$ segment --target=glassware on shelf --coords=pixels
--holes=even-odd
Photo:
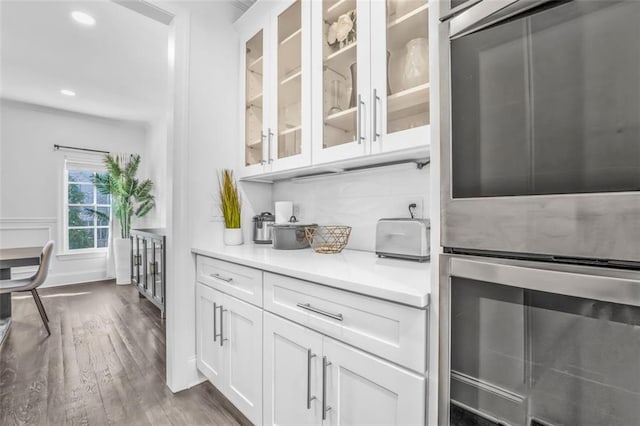
[[[335,79],[330,82],[331,88],[330,86],[331,91],[330,96],[330,107],[328,113],[330,115],[342,111],[340,103],[342,96],[342,84],[340,80]]]
[[[263,52],[263,31],[261,30],[246,42],[246,48],[245,93],[245,166],[260,165],[263,159],[262,142],[261,134],[262,130],[263,118],[262,101],[261,96],[263,89],[263,63],[259,60],[262,56]]]
[[[392,94],[390,84],[390,60],[391,52],[387,50],[387,74],[386,72],[387,77],[386,81],[387,91],[387,96],[389,96]]]
[[[357,100],[357,63],[353,63],[350,67],[351,79],[351,92],[349,104],[349,108],[352,108],[356,106]]]
[[[426,38],[415,38],[406,43],[406,53],[404,67],[402,77],[403,89],[405,90],[427,83],[429,79],[428,68],[428,43]]]
[[[301,135],[303,131],[301,125],[302,73],[307,72],[302,66],[302,45],[299,41],[306,30],[302,25],[302,0],[298,0],[278,15],[277,26],[278,42],[277,65],[278,86],[277,93],[278,119],[276,155],[277,160],[296,155],[301,152]],[[294,42],[296,36],[299,42]]]

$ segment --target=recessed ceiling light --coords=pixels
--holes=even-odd
[[[60,92],[61,94],[67,96],[72,97],[76,96],[76,93],[74,91],[67,89],[64,89],[60,90]]]
[[[94,17],[84,12],[80,11],[72,11],[71,16],[75,21],[79,23],[87,26],[91,26],[95,25],[96,21]]]

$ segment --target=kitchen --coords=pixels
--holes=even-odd
[[[173,393],[211,382],[240,424],[417,424],[488,425],[635,424],[640,416],[640,123],[640,27],[640,8],[635,1],[461,0],[323,0],[154,3],[135,6],[145,15],[166,11],[170,25],[172,102],[167,151],[166,284],[166,384]]]

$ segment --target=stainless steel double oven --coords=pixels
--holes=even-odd
[[[440,287],[440,325],[439,418],[442,425],[637,425],[640,418],[640,0],[454,0],[441,17],[440,32],[449,35],[442,40],[440,56],[441,98],[442,243],[444,247]]]

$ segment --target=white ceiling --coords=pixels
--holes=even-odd
[[[0,48],[0,97],[112,118],[139,121],[150,121],[165,117],[168,93],[168,27],[111,1],[40,1],[0,0]],[[85,11],[97,19],[94,27],[82,26],[71,19],[70,14],[73,10]],[[60,89],[70,89],[77,93],[75,97],[67,97],[60,94]]]

